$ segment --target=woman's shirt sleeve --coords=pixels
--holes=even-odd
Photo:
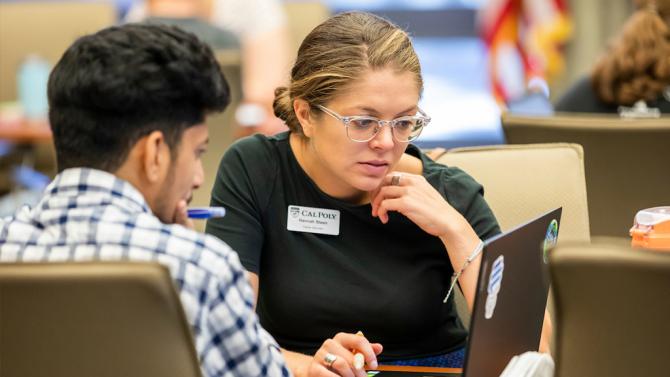
[[[484,198],[484,187],[476,181],[469,175],[458,168],[452,168],[452,176],[445,180],[445,188],[446,188],[449,202],[463,215],[475,231],[481,240],[485,240],[502,232],[493,212]]]
[[[456,167],[448,167],[433,161],[421,152],[421,158],[427,172],[426,177],[429,181],[435,182],[433,185],[448,202],[453,207],[465,218],[472,227],[481,240],[485,240],[500,233],[501,231],[496,218],[488,204],[484,198],[484,190],[483,186],[462,170]]]
[[[226,243],[237,252],[243,265],[248,271],[259,274],[261,254],[265,237],[265,231],[263,225],[263,214],[274,186],[277,172],[276,163],[276,156],[272,156],[272,146],[269,141],[261,136],[254,136],[237,141],[227,150],[222,159],[218,169],[211,195],[211,206],[223,206],[226,210],[226,216],[208,220],[205,232],[214,235]]]

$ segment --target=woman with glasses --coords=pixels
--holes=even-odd
[[[435,163],[411,143],[431,121],[418,105],[423,86],[419,62],[407,33],[384,19],[367,13],[353,12],[336,15],[315,28],[303,41],[291,73],[290,85],[276,90],[275,115],[284,120],[291,131],[270,137],[258,135],[237,141],[223,156],[213,189],[211,204],[227,208],[226,217],[209,220],[206,231],[223,239],[239,253],[257,295],[256,309],[263,326],[276,338],[295,376],[320,375],[365,376],[360,355],[370,369],[383,362],[411,365],[460,366],[467,334],[457,315],[452,296],[443,304],[453,273],[461,270],[469,257],[475,257],[457,278],[470,308],[473,302],[482,240],[500,232],[496,219],[482,197],[482,187],[463,171]]]

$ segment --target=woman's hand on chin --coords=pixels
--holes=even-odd
[[[430,185],[422,175],[395,172],[391,172],[384,179],[378,189],[372,192],[371,198],[372,210],[372,215],[379,218],[385,224],[389,221],[388,212],[393,211],[400,212],[429,234],[440,237],[447,235],[461,226],[469,225],[465,219],[450,205],[434,187]]]

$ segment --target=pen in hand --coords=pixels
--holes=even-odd
[[[224,217],[226,212],[224,207],[196,207],[187,209],[187,214],[189,218],[194,219],[206,219],[213,218]]]
[[[363,368],[365,364],[365,357],[362,353],[355,350],[351,351],[354,352],[354,359],[353,365],[354,363],[354,368],[358,370],[363,369]],[[358,336],[364,336],[362,332],[360,331],[359,331],[355,334]]]

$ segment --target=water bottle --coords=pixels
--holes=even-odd
[[[17,89],[19,100],[23,108],[25,117],[30,120],[41,120],[47,118],[48,109],[47,88],[48,79],[50,72],[50,65],[46,60],[36,55],[30,55],[25,58],[18,71],[17,80]]]

